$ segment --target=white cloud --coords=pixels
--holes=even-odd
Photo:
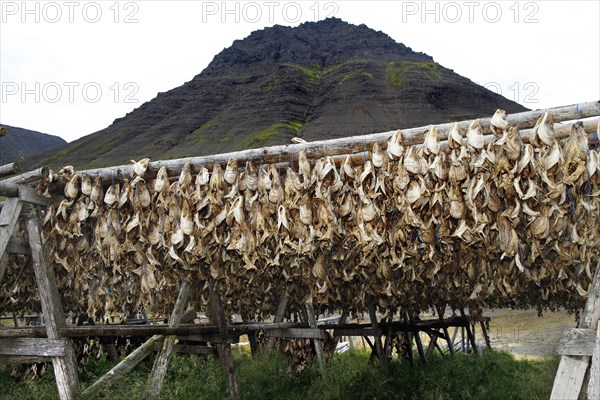
[[[73,1],[28,1],[26,14],[22,1],[3,1],[0,5],[0,78],[1,85],[0,119],[3,123],[60,135],[70,141],[103,128],[156,95],[189,81],[206,67],[217,53],[256,30],[277,24],[295,26],[302,22],[321,19],[332,13],[346,21],[382,31],[415,50],[429,54],[439,63],[476,82],[499,88],[505,96],[533,109],[600,99],[600,29],[598,23],[600,8],[598,1],[520,1],[429,2],[415,1],[299,1],[295,2],[261,1],[228,2],[156,1]],[[137,103],[126,103],[127,95]],[[69,100],[69,87],[74,90]]]

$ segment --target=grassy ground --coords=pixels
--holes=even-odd
[[[481,355],[457,355],[453,359],[440,357],[433,359],[427,368],[419,366],[411,367],[405,362],[393,361],[390,374],[386,377],[380,373],[378,367],[368,363],[368,352],[356,351],[335,356],[327,365],[324,376],[320,375],[316,366],[311,365],[300,373],[293,373],[285,359],[275,356],[270,359],[251,359],[247,354],[237,354],[235,360],[240,391],[243,399],[300,399],[304,400],[313,399],[436,399],[545,399],[549,397],[558,362],[557,358],[518,359],[507,353],[490,351]],[[172,359],[162,393],[162,399],[228,399],[227,379],[219,363],[213,359],[206,360],[193,356],[179,356]],[[57,394],[51,369],[42,379],[17,381],[6,372],[0,372],[1,399],[57,399]],[[100,395],[98,399],[143,399],[146,380],[152,366],[152,360],[148,360],[129,373],[127,377]],[[96,364],[86,367],[80,374],[82,386],[86,387],[110,368],[107,362],[100,359]]]

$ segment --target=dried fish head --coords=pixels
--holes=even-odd
[[[396,160],[400,158],[404,153],[404,149],[402,141],[402,134],[401,130],[397,130],[391,137],[388,142],[387,149],[387,155],[390,160]]]
[[[225,180],[228,184],[232,185],[237,182],[236,181],[238,176],[238,164],[236,159],[231,158],[228,163],[224,174],[224,178]]]
[[[460,131],[459,126],[457,122],[455,122],[450,130],[448,137],[448,144],[450,149],[459,149],[462,147],[463,143],[463,137],[461,132]]]
[[[432,126],[429,130],[425,136],[423,146],[423,150],[426,155],[431,155],[429,154],[437,155],[440,150],[439,133],[436,127]]]
[[[145,173],[149,165],[150,160],[149,158],[145,158],[141,160],[136,162],[135,160],[131,160],[129,161],[133,164],[132,173],[133,171],[132,178],[134,178],[137,176],[142,177]]]
[[[501,109],[497,109],[491,119],[491,126],[497,129],[493,129],[493,130],[496,135],[496,136],[500,136],[504,130],[508,127],[508,121],[506,120],[507,116],[506,115],[506,111]]]
[[[473,149],[480,150],[484,147],[484,137],[481,129],[480,120],[476,118],[470,125],[468,129],[467,136],[467,143],[469,147]]]

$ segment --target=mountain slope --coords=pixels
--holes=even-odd
[[[4,165],[13,162],[19,162],[25,158],[33,155],[42,152],[55,148],[66,143],[66,141],[60,137],[30,130],[6,125],[0,123],[1,126],[7,129],[7,135],[0,138],[0,165]]]
[[[436,63],[426,54],[415,52],[380,32],[346,23],[338,19],[327,20],[303,24],[295,28],[276,26],[255,32],[219,53],[205,70],[188,82],[156,97],[102,130],[71,143],[57,154],[33,158],[39,164],[59,165],[72,164],[83,168],[114,165],[141,158],[173,158],[241,150],[245,148],[287,143],[295,135],[311,141],[490,115],[499,107],[515,113],[525,108],[482,87]]]

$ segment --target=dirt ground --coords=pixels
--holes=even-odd
[[[484,315],[490,317],[490,338],[493,349],[508,351],[519,356],[551,356],[556,355],[557,346],[567,329],[576,327],[575,315],[569,315],[566,311],[552,312],[547,312],[541,317],[537,317],[537,311],[533,310],[524,311],[520,310],[501,309],[484,311]]]

